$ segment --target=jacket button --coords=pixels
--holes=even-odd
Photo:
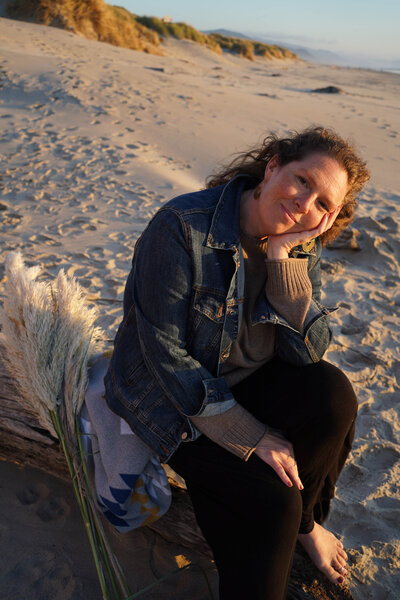
[[[188,435],[187,432],[183,432],[185,433],[182,433],[181,438],[183,440],[187,439]]]

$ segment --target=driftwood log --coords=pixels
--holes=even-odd
[[[69,475],[62,452],[57,441],[48,434],[40,425],[35,415],[19,405],[18,396],[15,387],[5,368],[1,358],[5,354],[0,342],[0,458],[15,461],[23,465],[40,469],[68,481]],[[190,500],[181,482],[172,473],[170,479],[173,495],[172,505],[166,515],[149,526],[160,535],[169,541],[181,544],[211,558],[212,554],[197,525]],[[295,554],[289,587],[288,600],[353,600],[348,588],[333,585],[313,566],[300,548]]]

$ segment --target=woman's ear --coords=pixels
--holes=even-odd
[[[268,162],[265,169],[264,175],[264,179],[266,182],[270,178],[271,174],[275,171],[277,167],[279,167],[278,159],[278,155],[274,155]]]

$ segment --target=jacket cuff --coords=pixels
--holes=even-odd
[[[246,461],[250,456],[265,433],[267,429],[266,425],[259,421],[245,409],[240,404],[236,403],[234,407],[221,414],[208,417],[190,417],[190,419],[198,430],[225,449],[242,459]]]

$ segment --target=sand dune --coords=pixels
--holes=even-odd
[[[342,537],[353,562],[348,583],[355,600],[393,600],[398,599],[400,555],[400,422],[398,405],[400,381],[400,334],[399,329],[400,281],[399,188],[400,150],[399,75],[356,69],[337,68],[297,62],[255,60],[251,62],[225,54],[221,56],[190,42],[169,40],[164,58],[94,42],[57,29],[0,19],[0,118],[2,147],[1,160],[0,221],[2,262],[7,251],[21,249],[27,261],[42,265],[44,275],[53,276],[60,268],[77,277],[101,311],[99,323],[106,332],[105,346],[112,340],[121,316],[121,300],[135,242],[148,220],[163,203],[178,193],[200,188],[215,165],[260,139],[270,128],[281,133],[315,123],[335,127],[343,136],[352,136],[371,167],[373,178],[360,200],[359,211],[348,235],[325,251],[323,265],[325,304],[342,306],[333,319],[334,341],[326,357],[344,370],[355,384],[360,406],[354,450],[341,478],[328,526]],[[2,560],[1,597],[62,600],[99,597],[90,556],[81,538],[80,525],[71,494],[64,486],[39,473],[3,464],[0,533],[3,547],[11,549]],[[140,531],[124,540],[115,538],[132,575],[131,564],[143,564],[135,584],[143,585],[152,579],[152,568],[163,572],[176,566],[176,556],[186,552]],[[157,597],[205,599],[208,593],[199,574],[157,590]],[[341,88],[341,94],[318,94],[310,91],[330,84]],[[215,588],[216,576],[212,564],[207,565]]]

